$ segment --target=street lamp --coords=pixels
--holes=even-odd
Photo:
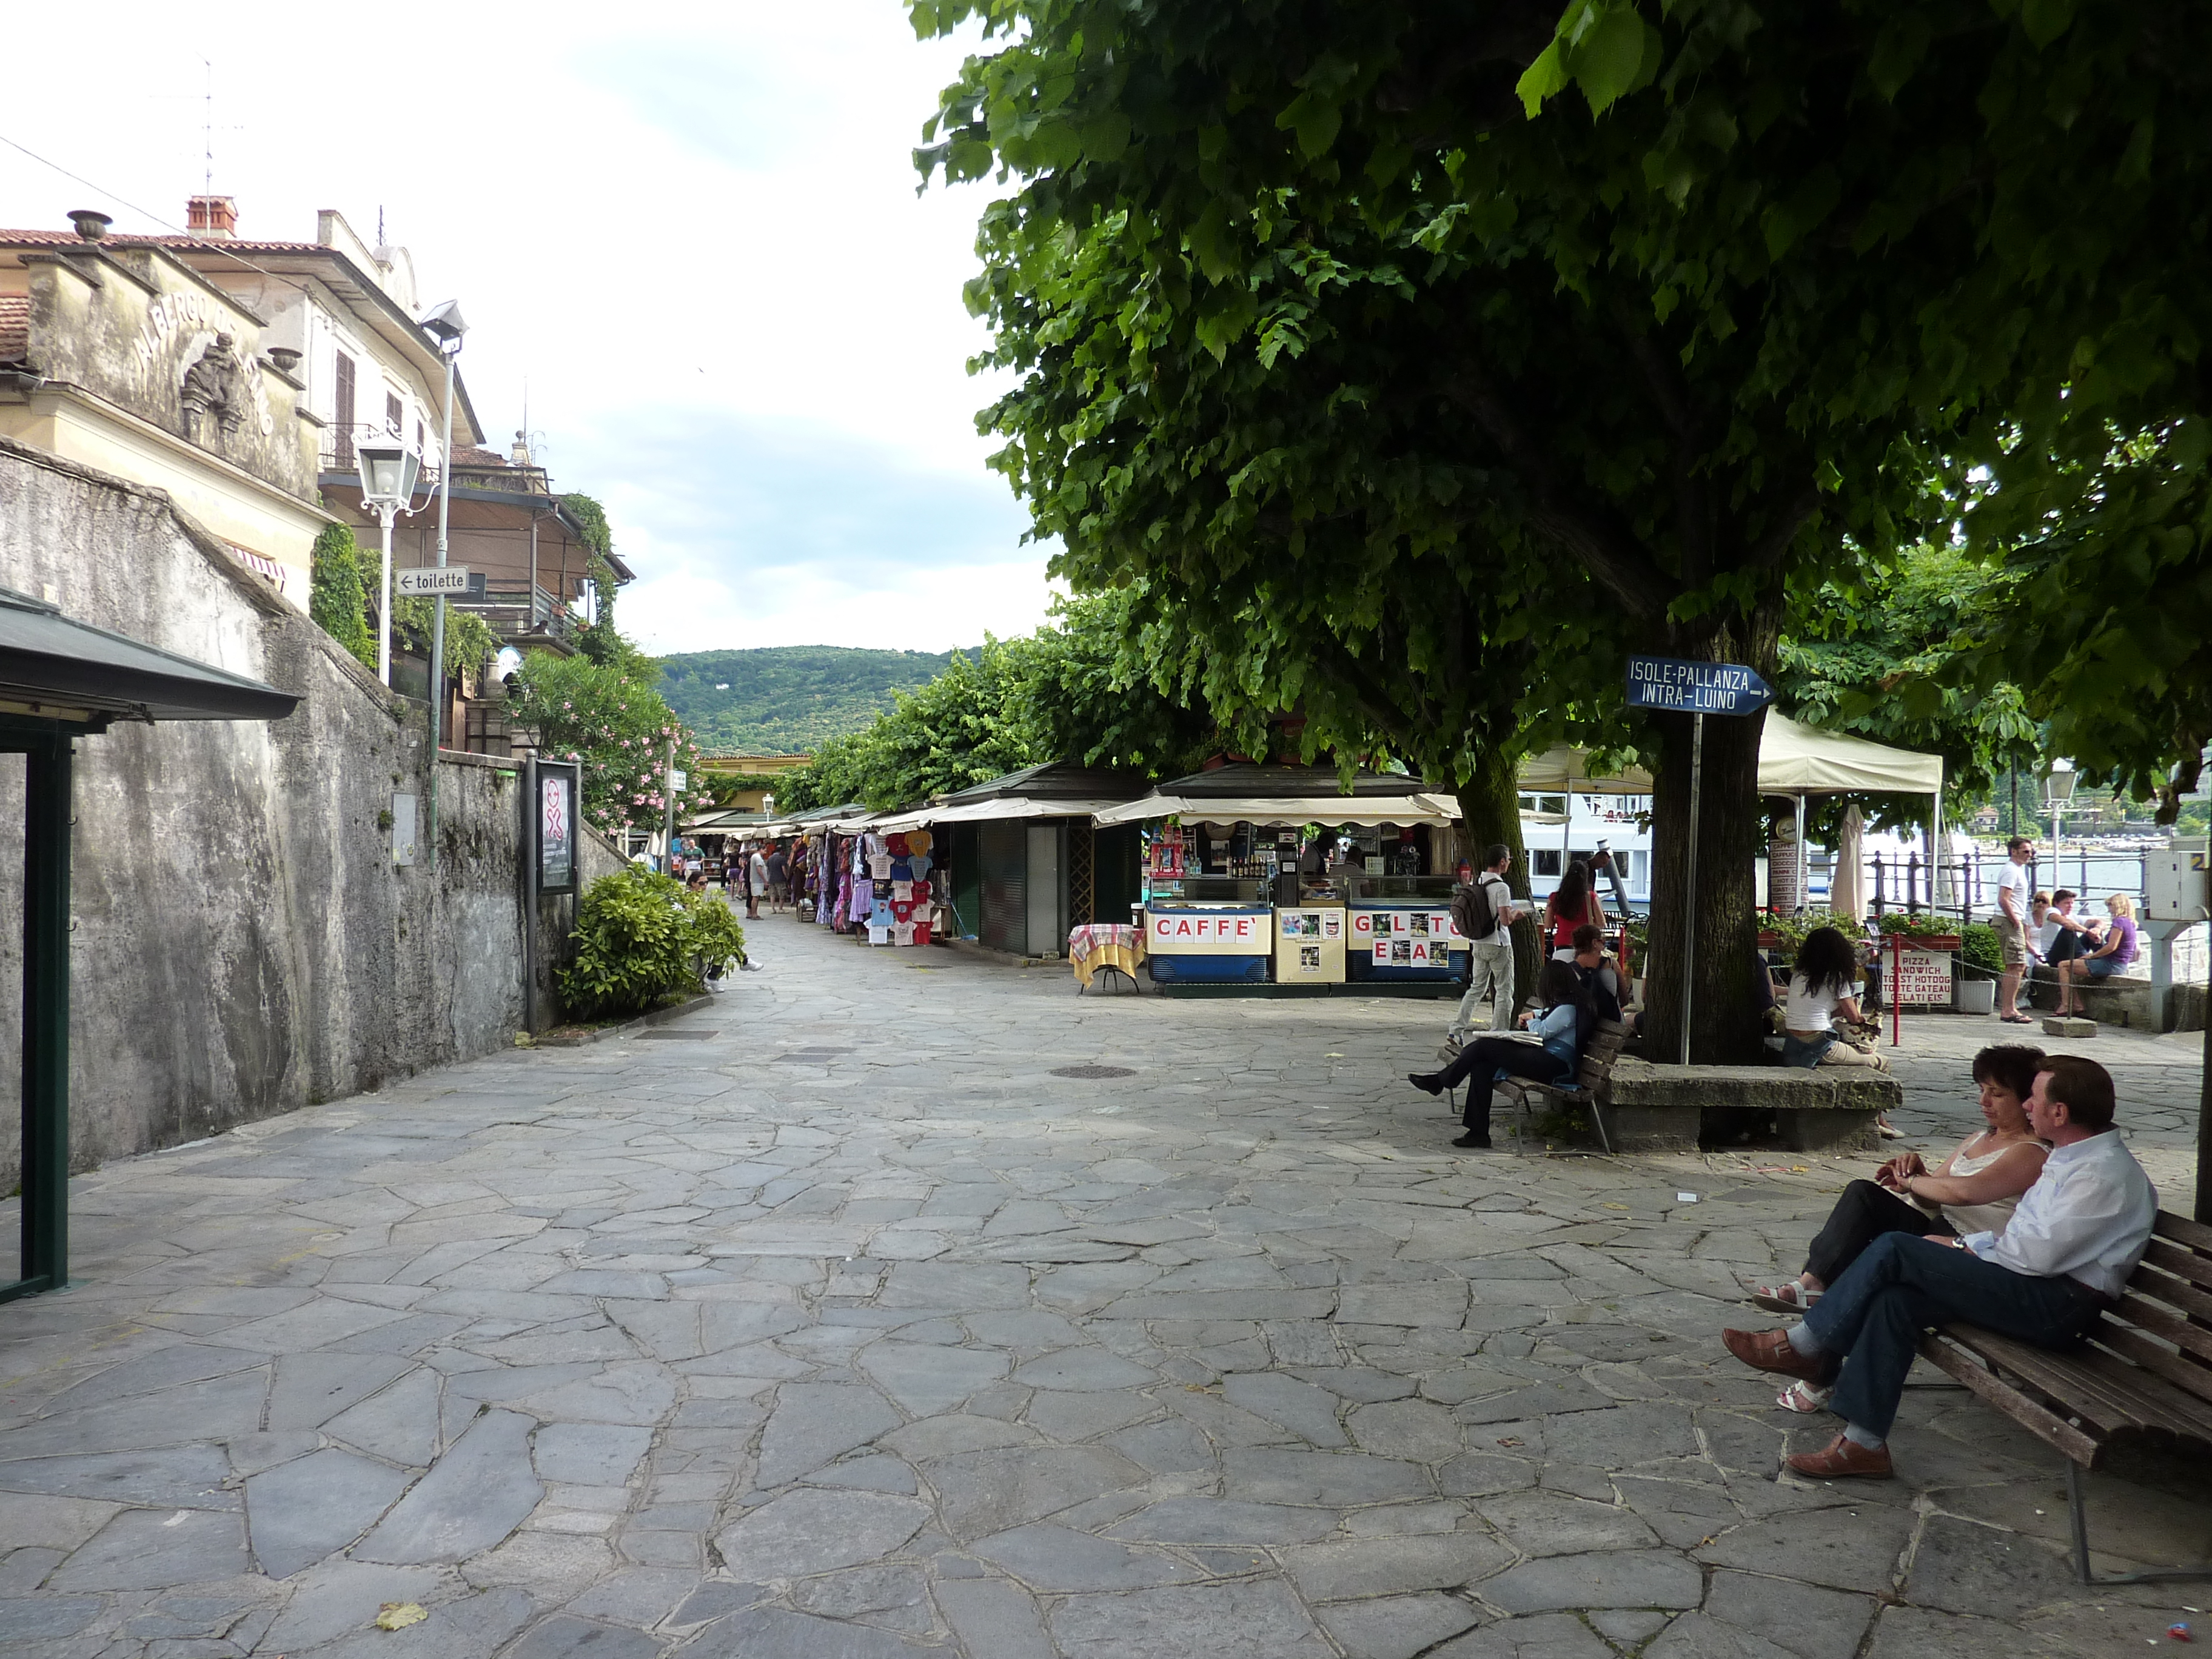
[[[379,617],[377,672],[380,681],[389,687],[392,572],[392,540],[394,515],[408,507],[420,470],[420,457],[398,438],[380,438],[358,441],[355,447],[360,477],[362,505],[378,514],[381,526],[381,561],[378,604]]]
[[[2077,777],[2073,763],[2069,760],[2061,758],[2052,761],[2051,769],[2045,781],[2045,800],[2051,812],[2053,828],[2054,855],[2051,884],[2054,888],[2063,879],[2058,863],[2063,857],[2062,814],[2074,797]]]
[[[448,526],[455,363],[467,327],[456,301],[447,301],[431,308],[421,319],[421,326],[434,337],[444,362],[445,378],[436,561],[438,568],[444,569],[448,562]],[[430,758],[431,765],[428,816],[430,859],[434,864],[437,842],[436,763],[441,743],[445,695],[444,653],[447,598],[441,593],[436,597],[434,621],[431,669]]]

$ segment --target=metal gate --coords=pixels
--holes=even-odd
[[[1027,853],[1025,826],[1020,822],[992,821],[977,826],[981,884],[979,939],[987,947],[1018,954],[1028,953]]]

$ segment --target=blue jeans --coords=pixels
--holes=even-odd
[[[2021,1275],[1956,1249],[1907,1233],[1891,1232],[1876,1238],[1805,1316],[1804,1324],[1825,1352],[1844,1358],[1830,1409],[1872,1435],[1887,1436],[1924,1328],[1964,1320],[2042,1347],[2059,1349],[2076,1345],[2107,1306],[2104,1297],[2074,1279]]]
[[[1785,1066],[1806,1069],[1816,1069],[1828,1051],[1838,1039],[1832,1031],[1809,1039],[1803,1039],[1790,1032],[1785,1032],[1784,1036],[1783,1060]]]

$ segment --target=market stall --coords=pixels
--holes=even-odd
[[[1440,835],[1455,819],[1456,804],[1404,775],[1357,773],[1347,791],[1335,769],[1234,763],[1164,784],[1149,795],[1097,813],[1099,826],[1147,825],[1144,921],[1147,970],[1156,983],[1333,984],[1352,980],[1426,981],[1442,987],[1466,970],[1466,944],[1450,927],[1449,898],[1453,880]]]
[[[951,935],[1019,957],[1057,957],[1064,951],[1071,930],[1095,922],[1123,923],[1136,896],[1139,834],[1134,829],[1097,830],[1092,817],[1144,793],[1148,782],[1137,774],[1049,763],[1018,770],[937,798],[926,806],[883,817],[873,828],[886,835],[918,832],[934,836],[941,870],[935,883],[940,927]]]

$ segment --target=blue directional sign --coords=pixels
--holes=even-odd
[[[1772,702],[1774,692],[1753,670],[1740,665],[1632,653],[1627,660],[1627,698],[1630,708],[1672,712],[1747,716]]]

